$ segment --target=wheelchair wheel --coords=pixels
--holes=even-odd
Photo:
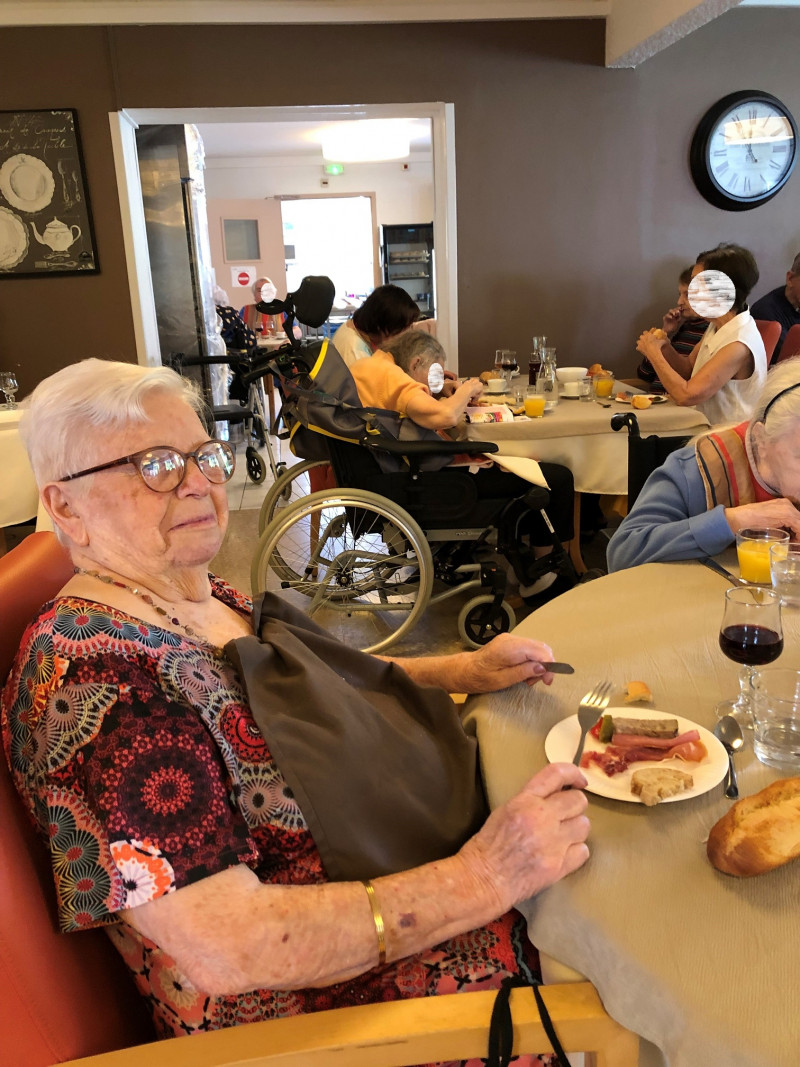
[[[291,504],[310,495],[311,491],[308,472],[314,468],[325,465],[324,461],[305,461],[283,470],[268,491],[262,505],[259,517],[259,534],[260,536],[279,511],[284,510]]]
[[[246,467],[248,476],[255,484],[259,484],[266,478],[266,465],[263,459],[255,448],[250,446],[246,451]]]
[[[516,617],[514,611],[507,602],[503,601],[492,610],[489,606],[495,601],[493,596],[486,594],[470,599],[461,610],[458,620],[458,632],[464,642],[472,648],[478,648],[486,644],[494,637],[501,633],[509,632],[516,624]]]
[[[430,599],[433,580],[433,564],[430,548],[419,526],[403,509],[386,498],[361,490],[320,491],[279,510],[261,536],[251,569],[252,590],[277,592],[344,643],[367,652],[381,652],[414,627]]]

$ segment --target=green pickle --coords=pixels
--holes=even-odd
[[[614,734],[613,718],[610,714],[602,716],[602,720],[598,738],[601,743],[610,743]]]

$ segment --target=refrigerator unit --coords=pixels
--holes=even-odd
[[[406,290],[417,305],[423,318],[435,318],[435,302],[433,256],[433,222],[421,224],[401,225],[383,225],[382,230],[382,258],[384,282],[397,285]]]

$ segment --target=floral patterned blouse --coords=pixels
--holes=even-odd
[[[61,597],[45,606],[26,632],[2,698],[3,740],[16,785],[50,850],[63,932],[105,925],[150,1004],[159,1034],[169,1036],[360,1003],[495,987],[506,973],[536,973],[539,965],[520,916],[514,911],[481,929],[456,937],[427,951],[326,988],[301,990],[259,989],[239,995],[211,996],[193,987],[166,952],[117,918],[116,914],[243,862],[265,883],[312,884],[327,878],[302,814],[254,722],[232,666],[209,647],[99,603],[76,597]],[[247,615],[251,603],[216,577],[212,578],[214,596]]]

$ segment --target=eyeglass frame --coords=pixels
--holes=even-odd
[[[194,459],[200,471],[209,483],[219,485],[227,483],[235,473],[236,458],[235,453],[228,443],[220,440],[210,438],[193,451],[186,454],[173,446],[161,445],[155,445],[124,457],[74,473],[58,480],[62,482],[70,481],[88,475],[128,464],[132,464],[145,486],[152,491],[159,493],[171,492],[179,488],[185,479],[188,468],[188,459]],[[167,489],[159,489],[150,484],[143,474],[139,461],[148,454],[161,449],[174,454],[180,456],[184,464],[181,476],[177,484]],[[197,454],[210,444],[220,445],[229,454],[233,464],[230,474],[220,482],[213,482],[207,475],[200,465]]]

